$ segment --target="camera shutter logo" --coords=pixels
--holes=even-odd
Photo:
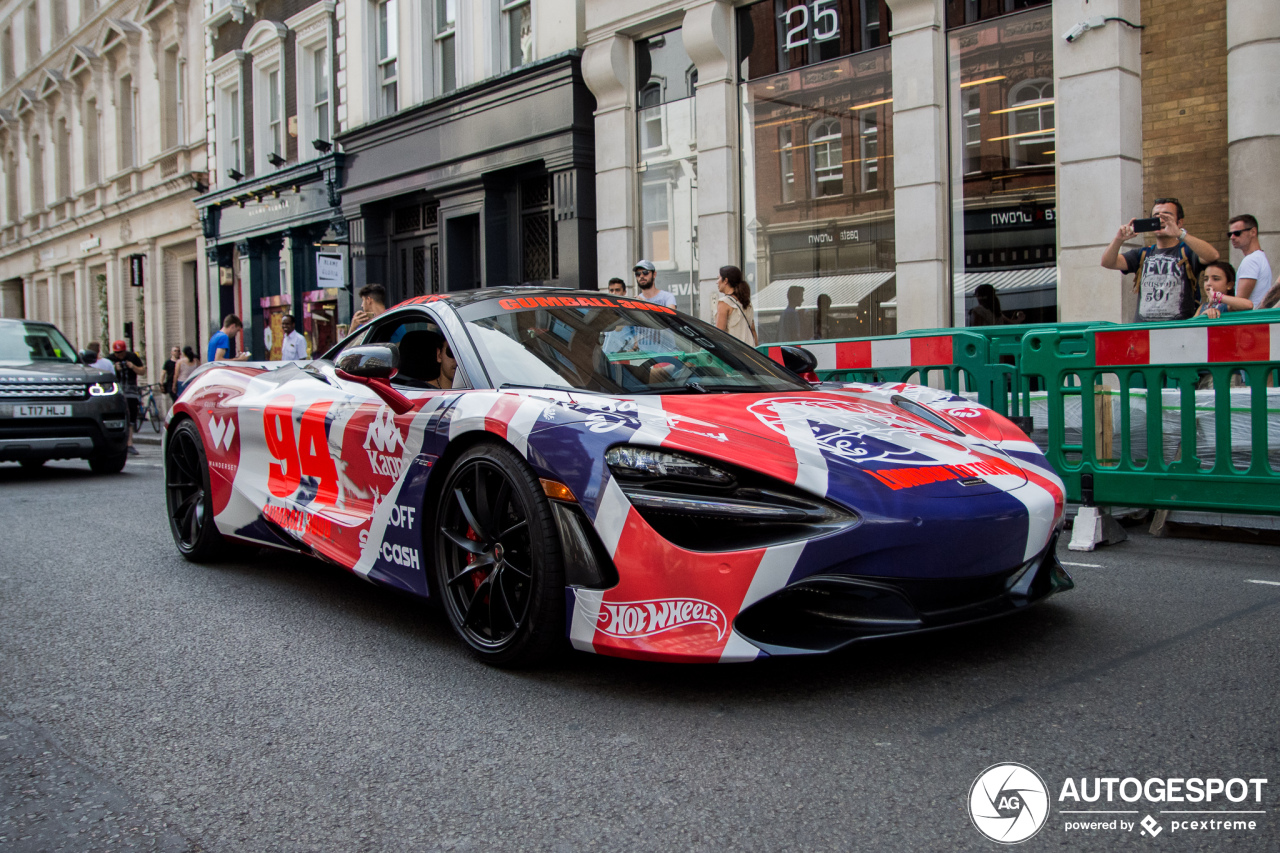
[[[1043,779],[1034,771],[1024,765],[1013,763],[1000,763],[988,768],[976,778],[970,790],[968,805],[970,816],[975,826],[984,836],[999,843],[1016,844],[1030,839],[1045,825],[1049,812],[1049,794]]]

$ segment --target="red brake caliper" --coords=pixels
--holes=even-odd
[[[472,574],[473,592],[478,589],[483,581],[485,576],[482,571],[478,571]],[[468,530],[466,536],[469,540],[479,542],[480,538],[471,526],[468,526]],[[467,558],[467,563],[470,564],[475,561],[477,555],[468,553]]]

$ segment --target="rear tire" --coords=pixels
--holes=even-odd
[[[558,534],[550,506],[537,477],[511,448],[487,441],[465,451],[450,470],[436,507],[435,586],[452,628],[477,656],[489,664],[507,667],[529,666],[547,659],[564,647],[565,615],[564,571]]]
[[[122,471],[127,461],[127,451],[117,454],[98,454],[88,458],[88,463],[92,471],[97,474],[115,474]]]
[[[24,458],[19,461],[22,468],[29,471],[38,469],[45,465],[47,460],[43,458],[38,458],[34,459],[30,458]]]
[[[173,430],[166,445],[165,466],[166,504],[172,534],[177,548],[186,559],[195,562],[203,562],[213,560],[224,552],[226,542],[216,528],[207,462],[199,429],[193,421],[185,420]]]
[[[148,407],[148,417],[152,426],[154,433],[158,434],[162,431],[163,423],[163,418],[161,414],[157,403],[153,398]]]

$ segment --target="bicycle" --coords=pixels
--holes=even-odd
[[[159,384],[143,386],[140,390],[141,394],[136,422],[133,426],[135,432],[140,431],[144,421],[149,420],[155,433],[159,434],[163,426],[163,417],[156,396],[158,390],[163,391],[163,386]]]

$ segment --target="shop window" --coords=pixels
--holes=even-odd
[[[457,73],[457,0],[434,0],[435,12],[434,58],[437,84],[436,89],[438,94],[446,94],[455,90],[458,84]]]
[[[952,28],[977,23],[1001,16],[1023,11],[1034,7],[1050,5],[1051,0],[946,0],[945,14],[947,27]]]
[[[955,324],[1053,322],[1057,320],[1055,130],[1052,14],[1047,5],[1014,14],[1002,14],[970,26],[952,29],[948,34],[952,162],[965,164],[952,174],[952,220],[953,316]],[[975,11],[983,16],[994,8],[984,0]]]
[[[504,71],[527,64],[533,60],[533,22],[531,6],[531,0],[499,0],[501,15],[501,38],[503,49]]]
[[[829,41],[841,51],[837,58],[815,61],[821,52],[806,44],[804,51],[786,47],[787,32],[779,24],[777,12],[799,6],[770,0],[738,11],[742,111],[743,271],[751,289],[761,343],[896,334],[896,250],[892,189],[892,72],[890,47],[860,48],[887,33],[887,9],[884,3],[844,0],[834,3],[808,3],[809,36],[829,22],[816,14],[832,10],[839,23],[839,38]],[[792,11],[793,26],[805,16]],[[805,73],[788,72],[802,65]]]
[[[836,119],[826,119],[811,124],[809,132],[809,148],[812,176],[811,194],[815,197],[838,195],[843,193],[843,175],[841,122]]]

